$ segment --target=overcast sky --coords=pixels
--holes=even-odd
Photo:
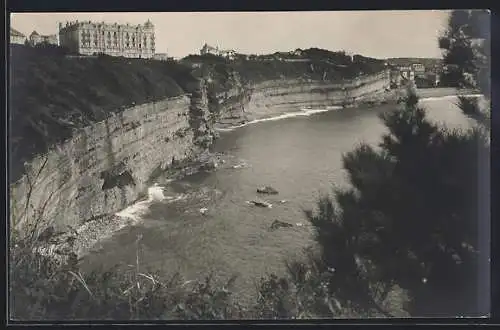
[[[295,12],[211,12],[123,13],[16,13],[11,15],[11,26],[28,36],[34,29],[41,34],[56,34],[58,30],[58,22],[73,20],[86,20],[138,24],[143,24],[149,18],[155,26],[157,52],[161,53],[165,52],[174,57],[181,57],[198,52],[204,43],[248,54],[258,54],[316,47],[334,51],[341,50],[378,58],[397,57],[441,57],[441,53],[437,45],[437,37],[445,26],[448,15],[447,11],[428,10],[426,11],[347,11]]]

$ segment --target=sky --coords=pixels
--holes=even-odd
[[[231,49],[243,54],[262,54],[314,47],[337,51],[343,50],[351,53],[378,58],[399,57],[441,57],[441,52],[437,45],[437,38],[446,25],[448,12],[441,10],[412,11],[325,11],[293,12],[163,12],[69,13],[11,13],[11,27],[27,35],[34,30],[41,34],[58,34],[58,23],[75,20],[114,23],[144,24],[149,18],[155,26],[156,53],[166,53],[174,57],[181,57],[199,52],[204,43],[224,49]]]

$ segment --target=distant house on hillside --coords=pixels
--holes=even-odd
[[[29,38],[29,42],[31,45],[35,45],[41,43],[42,41],[41,35],[36,31],[34,31],[30,34]]]
[[[16,30],[11,27],[10,30],[10,43],[13,44],[20,44],[24,45],[26,41],[26,36],[22,33]]]
[[[408,80],[413,81],[415,77],[415,73],[412,67],[410,66],[401,66],[398,68],[402,78]]]
[[[415,83],[418,88],[431,88],[438,87],[440,83],[440,78],[438,74],[431,72],[427,72],[422,76],[417,76],[415,79]]]
[[[169,59],[168,54],[164,53],[156,53],[153,55],[153,59],[158,60],[160,60],[165,61]]]
[[[391,86],[395,87],[403,85],[406,81],[415,81],[415,71],[414,71],[412,66],[410,65],[404,65],[398,66],[389,64],[385,67],[388,67]]]
[[[54,33],[54,35],[40,35],[37,31],[33,31],[29,37],[29,43],[33,46],[40,44],[49,44],[58,45],[58,42],[57,37]]]
[[[220,47],[214,47],[209,45],[205,43],[201,50],[200,49],[200,54],[203,55],[211,54],[217,56],[225,57],[231,60],[235,58],[236,54],[237,53],[233,50],[223,50],[218,48]]]
[[[414,63],[413,65],[412,63],[412,68],[415,73],[415,76],[419,77],[423,77],[425,75],[426,69],[424,65],[420,63]]]
[[[236,52],[233,50],[224,50],[222,51],[221,52],[221,56],[225,57],[229,59],[234,59],[236,56]]]

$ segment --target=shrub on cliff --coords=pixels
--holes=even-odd
[[[337,300],[328,292],[326,284],[330,274],[326,269],[322,268],[321,263],[310,256],[304,261],[287,262],[288,274],[282,277],[271,274],[266,275],[257,282],[255,297],[243,303],[234,297],[232,292],[236,276],[223,283],[210,274],[202,280],[184,281],[178,274],[167,278],[159,274],[143,271],[138,260],[132,269],[117,266],[94,271],[89,274],[82,273],[79,269],[77,260],[73,258],[63,264],[53,258],[34,253],[32,247],[25,246],[21,240],[15,240],[11,243],[9,266],[9,309],[10,319],[19,321],[112,320],[218,320],[245,319],[298,319],[373,316],[381,314],[365,314],[361,315],[349,306],[339,306]]]
[[[481,254],[478,238],[480,208],[484,206],[478,195],[486,198],[483,174],[489,148],[484,134],[478,128],[466,131],[450,130],[433,124],[425,117],[425,110],[418,105],[418,97],[410,92],[404,108],[381,117],[389,130],[383,137],[377,149],[363,144],[343,157],[344,169],[349,173],[351,188],[336,190],[334,201],[329,198],[322,199],[318,204],[318,211],[307,215],[316,229],[318,243],[322,246],[324,264],[335,269],[335,278],[329,286],[342,303],[355,302],[361,308],[365,305],[378,304],[395,284],[409,293],[410,299],[408,310],[413,316],[428,315],[469,315],[477,313],[478,267],[479,258],[488,258]],[[375,285],[382,288],[383,296],[377,299],[372,289]]]
[[[208,276],[202,281],[184,281],[177,275],[167,278],[154,273],[149,273],[141,269],[138,258],[133,268],[113,267],[106,270],[98,270],[88,274],[81,274],[75,259],[70,262],[60,263],[53,258],[34,253],[31,247],[25,246],[22,241],[16,240],[11,243],[9,267],[9,310],[11,319],[20,321],[83,320],[194,320],[227,319],[244,318],[248,312],[233,299],[231,291],[234,278],[221,285],[212,276]]]
[[[178,275],[167,277],[142,270],[139,258],[133,267],[129,268],[115,266],[85,274],[79,270],[78,262],[74,257],[64,262],[33,252],[33,245],[24,240],[14,238],[11,242],[9,265],[9,309],[10,319],[19,321],[84,320],[195,320],[268,319],[323,318],[354,316],[347,309],[339,310],[324,286],[328,274],[317,269],[315,260],[309,258],[306,262],[292,262],[288,264],[289,274],[283,277],[278,277],[272,274],[262,277],[257,284],[255,299],[242,303],[234,297],[232,292],[236,276],[223,283],[210,274],[202,280],[185,281]]]

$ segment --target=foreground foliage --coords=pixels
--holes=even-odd
[[[202,281],[185,281],[178,274],[166,279],[163,275],[141,270],[139,258],[135,267],[126,269],[116,266],[109,269],[98,270],[86,275],[80,272],[76,258],[62,264],[56,260],[33,252],[31,246],[24,246],[20,240],[11,246],[9,304],[10,318],[14,320],[40,320],[44,321],[57,320],[215,320],[238,319],[279,319],[347,317],[360,316],[353,310],[341,309],[337,302],[326,290],[329,273],[319,268],[319,260],[311,254],[306,262],[295,261],[288,263],[289,274],[284,277],[278,277],[272,273],[258,280],[254,300],[242,304],[234,297],[233,290],[236,277],[222,282],[210,274]]]
[[[318,241],[323,251],[323,260],[328,266],[336,269],[336,279],[332,284],[337,295],[344,303],[356,301],[359,307],[378,300],[370,288],[374,285],[380,285],[383,297],[392,285],[396,284],[408,292],[411,300],[407,308],[412,315],[468,315],[480,313],[477,309],[479,259],[489,257],[481,254],[479,229],[480,221],[487,220],[481,212],[487,204],[486,167],[489,150],[487,137],[482,130],[476,128],[465,131],[445,129],[430,122],[425,115],[425,110],[419,106],[417,97],[410,92],[404,109],[386,114],[382,118],[389,131],[383,138],[378,148],[363,144],[344,156],[344,167],[348,173],[352,188],[335,190],[335,199],[325,198],[321,200],[316,215],[309,211],[308,216],[316,228]]]

